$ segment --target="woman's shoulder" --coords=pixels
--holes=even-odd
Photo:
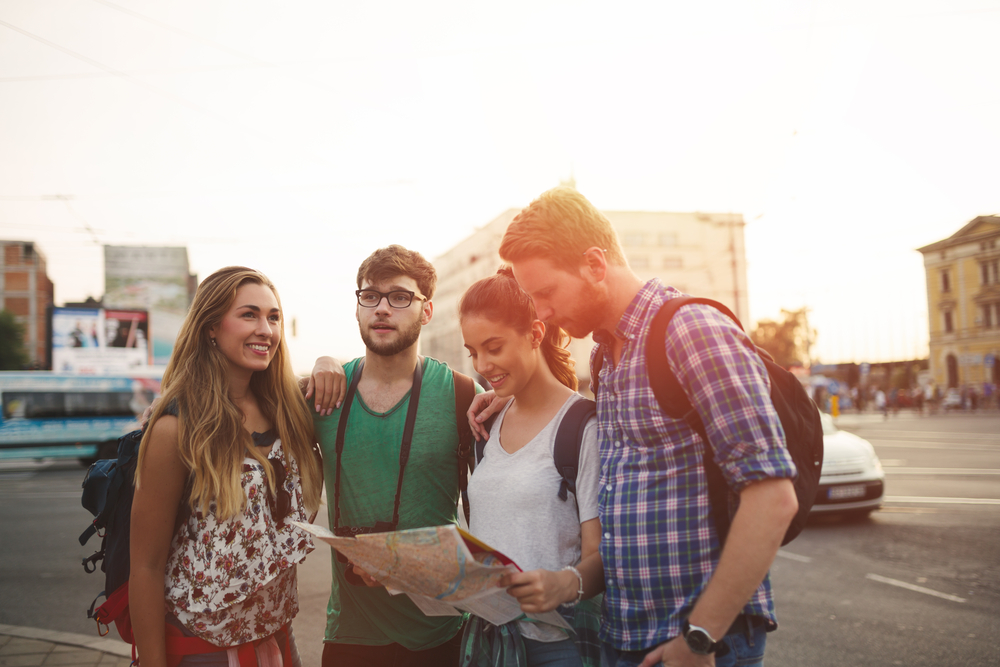
[[[165,412],[152,422],[149,428],[149,440],[160,440],[166,438],[177,439],[179,428],[179,418],[174,414],[168,414]]]

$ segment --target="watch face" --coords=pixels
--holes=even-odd
[[[687,643],[692,652],[697,654],[704,655],[709,654],[713,646],[713,642],[710,636],[702,630],[692,628],[687,631],[684,636]]]

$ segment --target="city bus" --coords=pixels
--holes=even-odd
[[[137,419],[159,393],[163,367],[144,367],[113,375],[84,375],[46,371],[0,372],[0,460],[30,458],[35,459],[76,457],[85,462],[115,456],[118,437],[138,427]]]

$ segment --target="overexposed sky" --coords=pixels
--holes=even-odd
[[[522,206],[572,172],[583,194],[602,209],[737,212],[746,218],[751,318],[778,317],[780,308],[810,307],[821,361],[906,359],[927,354],[927,309],[922,258],[915,248],[951,235],[976,215],[1000,213],[1000,0],[641,3],[551,2],[262,2],[207,0],[0,0],[0,238],[36,241],[47,257],[58,303],[103,294],[103,245],[184,245],[200,278],[229,263],[263,269],[278,285],[287,317],[298,321],[291,351],[298,371],[323,352],[348,357],[363,351],[352,312],[355,268],[374,248],[398,242],[433,258],[508,208]]]

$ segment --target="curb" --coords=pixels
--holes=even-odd
[[[54,643],[79,647],[128,658],[132,657],[132,647],[119,639],[112,639],[44,629],[0,624],[0,635],[7,635],[16,637],[46,641]]]

